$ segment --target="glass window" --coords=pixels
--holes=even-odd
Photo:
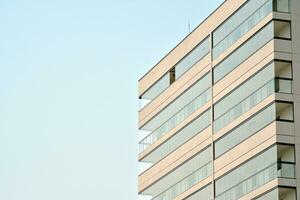
[[[235,200],[256,189],[274,179],[278,177],[285,178],[295,178],[295,163],[289,163],[278,160],[277,146],[276,145],[261,153],[220,178],[216,180],[216,200]]]
[[[210,41],[209,38],[207,38],[201,42],[189,53],[173,67],[175,67],[175,75],[176,79],[177,79],[187,71],[205,56],[209,53],[210,49],[209,42]]]
[[[145,130],[154,130],[140,142],[140,150],[142,151],[146,148],[152,144],[176,126],[201,107],[211,99],[210,78],[210,74],[208,74],[203,77],[180,96],[170,104],[163,110],[148,122],[142,129]]]
[[[197,170],[179,182],[169,188],[165,191],[159,195],[153,198],[153,200],[171,200],[173,199],[180,194],[186,191],[190,188],[198,183],[203,180],[211,174],[211,168],[212,170],[211,163],[210,161],[209,163],[208,163]],[[202,191],[204,195],[206,192],[206,191]]]
[[[202,180],[211,175],[212,171],[212,165],[211,167],[212,158],[212,154],[211,150],[213,149],[209,146],[200,152],[195,156],[190,159],[165,176],[145,190],[143,193],[154,196],[153,200],[154,199],[172,200],[175,197],[184,192],[198,183]]]
[[[161,93],[167,88],[170,86],[169,74],[167,73],[158,81],[145,92],[141,97],[141,99],[147,100],[151,100],[153,99]]]
[[[182,59],[171,69],[159,80],[144,93],[140,98],[140,110],[142,109],[165,90],[182,75],[192,67],[205,56],[209,53],[210,49],[209,42],[210,40],[208,36],[207,38],[202,41],[192,50]]]
[[[233,199],[237,199],[247,192],[252,190],[262,184],[277,177],[276,166],[270,168],[273,169],[269,171],[270,167],[277,162],[277,153],[276,146],[274,146],[269,149],[248,161],[232,171],[222,177],[216,181],[216,195],[218,200],[221,199],[228,200]],[[259,184],[255,182],[247,187],[247,182],[252,183],[248,178],[253,177],[260,172],[262,176],[267,176],[262,180],[266,180]],[[238,188],[241,183],[245,186],[245,192],[239,192]],[[264,175],[264,171],[269,172],[265,174]],[[232,193],[228,197],[228,193]],[[248,181],[244,183],[244,181]],[[230,197],[232,198],[225,198]]]
[[[230,110],[216,120],[215,119],[214,126],[214,132],[218,131],[243,114],[248,111],[255,106],[274,93],[274,81],[272,80],[259,89],[245,99],[235,106]]]
[[[222,25],[213,33],[214,37],[214,41],[213,56],[214,59],[218,57],[222,53],[228,49],[231,46],[239,39],[248,32],[268,15],[272,12],[272,0],[250,0],[236,13],[227,21]],[[224,29],[224,27],[230,27],[230,29]],[[228,32],[228,35],[225,34]],[[225,31],[225,33],[221,31]],[[234,24],[227,24],[232,23]],[[230,32],[228,31],[233,30]]]
[[[280,12],[290,12],[290,0],[249,0],[235,13],[221,25],[213,32],[213,59],[217,58],[220,54],[224,52],[244,35],[248,32],[274,10]]]
[[[253,117],[244,122],[236,128],[232,130],[220,139],[215,142],[215,156],[218,157],[234,147],[239,144],[265,127],[271,123],[276,120],[275,104],[273,104],[262,110]]]
[[[172,68],[161,78],[148,89],[144,94],[140,96],[140,111],[154,99],[158,96],[165,90],[174,82],[175,82],[175,68]]]
[[[266,3],[270,1],[271,0],[249,0],[244,5],[221,25],[215,30],[213,34],[213,38],[214,46],[224,39],[225,37],[235,30],[238,26],[249,18],[256,11]]]
[[[274,69],[274,63],[271,63],[262,70],[247,81],[239,86],[239,87],[230,93],[214,105],[214,115],[215,119],[214,126],[214,132],[218,131],[231,122],[249,110],[256,105],[269,96],[274,93],[274,78],[275,74]]]
[[[214,106],[214,118],[216,119],[218,118],[240,102],[248,96],[263,86],[271,80],[274,79],[275,74],[274,73],[274,63],[272,62],[265,67],[260,71],[239,86],[226,96],[217,102]]]
[[[274,37],[273,28],[273,23],[270,23],[265,27],[257,33],[245,43],[226,58],[219,64],[215,66],[213,71],[214,73],[214,83],[218,82],[221,79],[237,67],[244,61],[259,49],[262,47]]]
[[[212,191],[211,184],[208,185],[203,188],[202,188],[190,196],[185,199],[186,200],[208,200],[212,199]]]
[[[280,61],[276,61],[275,64],[275,92],[282,93],[287,93],[291,94],[292,92],[292,79],[293,81],[292,72],[292,63],[290,62]]]
[[[164,143],[158,147],[156,149],[143,159],[144,162],[149,162],[154,164],[156,163],[165,157],[185,143],[192,138],[198,134],[202,134],[200,133],[211,124],[211,112],[212,111],[208,110],[207,111],[203,113],[190,123],[180,130],[172,137],[170,138]]]

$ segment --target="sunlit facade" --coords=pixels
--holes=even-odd
[[[139,95],[141,107],[139,113],[139,161],[140,165],[139,184],[139,200],[213,200],[255,199],[260,200],[295,200],[300,197],[300,120],[300,0],[227,0],[139,80]]]

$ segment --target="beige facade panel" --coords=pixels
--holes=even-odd
[[[297,183],[295,179],[290,179],[282,178],[278,178],[278,185],[283,186],[296,187],[296,186]]]
[[[295,144],[295,138],[294,136],[280,135],[276,135],[276,142],[280,143],[289,144]]]
[[[143,94],[146,90],[158,80],[180,60],[190,51],[201,41],[207,37],[211,32],[223,22],[243,4],[247,0],[227,0],[213,13],[190,34],[179,44],[166,56],[148,72],[145,76],[140,79],[139,84],[139,95]]]
[[[172,85],[156,98],[142,109],[139,113],[139,127],[141,127],[149,120],[158,113],[170,103],[176,99],[179,96],[186,90],[196,82],[204,75],[208,72],[210,71],[210,60],[209,56],[206,56],[205,58],[200,61],[177,81],[175,81]]]
[[[282,101],[286,101],[291,102],[294,100],[293,95],[289,94],[279,93],[277,93],[275,94],[276,100]]]

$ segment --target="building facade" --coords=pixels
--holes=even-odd
[[[227,0],[139,80],[139,96],[141,103],[139,114],[140,141],[139,146],[140,151],[138,156],[141,168],[139,176],[139,199],[168,200],[234,200],[238,199],[293,200],[300,198],[300,0]]]

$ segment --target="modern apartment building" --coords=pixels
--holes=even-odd
[[[139,199],[168,200],[234,200],[238,199],[277,200],[294,200],[300,197],[300,0],[227,0],[139,80],[139,97],[142,104],[139,114],[140,143],[139,162],[142,167],[139,177]]]

